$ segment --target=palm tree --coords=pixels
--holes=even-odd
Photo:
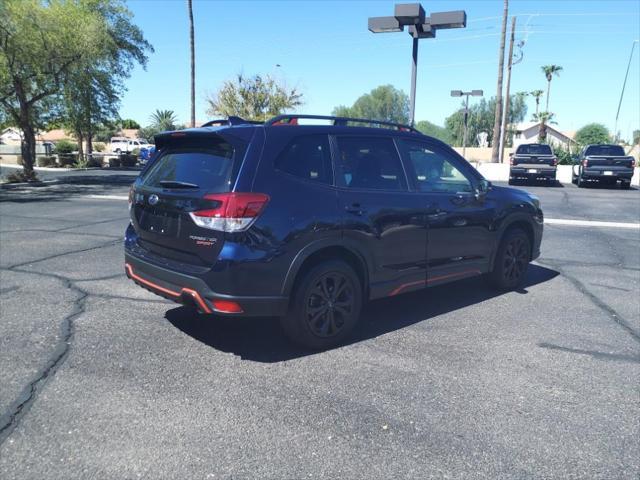
[[[528,93],[535,98],[536,106],[535,116],[536,115],[538,115],[539,111],[539,107],[540,99],[544,92],[543,90],[535,90]]]
[[[154,127],[156,127],[159,131],[176,130],[176,125],[177,119],[174,112],[171,110],[156,110],[151,116],[151,121]]]
[[[543,111],[545,112],[536,113],[533,117],[534,121],[538,121],[540,123],[540,127],[538,137],[540,143],[545,143],[547,135],[547,125],[557,123],[553,120],[554,116],[553,112]]]
[[[564,69],[560,66],[556,65],[547,65],[541,67],[542,70],[547,80],[548,84],[546,98],[546,111],[549,112],[549,96],[551,81],[554,75],[559,77],[559,73]]]
[[[187,0],[188,11],[189,15],[190,31],[190,44],[191,66],[191,128],[195,127],[195,51],[194,28],[192,0]]]

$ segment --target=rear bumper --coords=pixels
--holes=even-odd
[[[631,168],[625,168],[600,166],[596,168],[583,168],[582,175],[583,179],[611,179],[615,178],[618,179],[631,180],[633,176],[634,170]]]
[[[140,286],[158,295],[178,303],[195,306],[201,313],[210,313],[228,316],[281,316],[286,314],[288,306],[288,297],[256,296],[236,296],[216,293],[200,278],[184,274],[158,266],[125,252],[125,271],[128,277]],[[222,310],[216,305],[218,301],[233,302],[241,307],[242,312],[231,312]]]
[[[541,166],[528,166],[526,167],[510,167],[510,178],[542,179],[556,179],[556,167]]]

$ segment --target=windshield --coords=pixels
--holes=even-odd
[[[585,152],[585,156],[625,156],[624,150],[621,146],[615,145],[594,145],[587,148]]]
[[[533,155],[537,154],[538,155],[551,155],[553,154],[550,146],[545,144],[527,144],[525,145],[520,145],[517,149],[516,154]]]

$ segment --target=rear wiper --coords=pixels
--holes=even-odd
[[[167,180],[163,181],[158,182],[162,187],[169,188],[177,189],[182,188],[191,188],[196,189],[201,188],[197,185],[192,183],[186,182]]]

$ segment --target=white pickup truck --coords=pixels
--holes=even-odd
[[[150,148],[153,144],[149,144],[147,140],[142,138],[132,139],[125,137],[111,137],[110,148],[111,152],[116,153],[129,153],[136,149],[146,148]]]

